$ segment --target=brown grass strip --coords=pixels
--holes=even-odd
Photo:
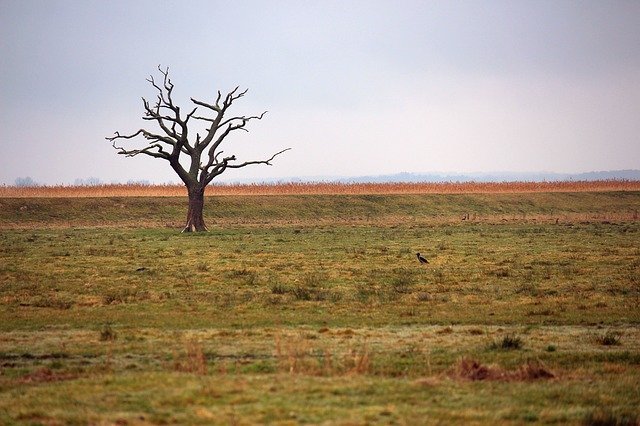
[[[391,183],[289,183],[267,184],[215,184],[207,187],[207,196],[291,195],[325,195],[444,194],[493,193],[575,192],[632,191],[640,191],[640,180],[601,180],[596,181],[502,182],[485,182]],[[186,188],[182,185],[105,184],[92,186],[67,186],[63,185],[26,187],[0,186],[0,198],[34,198],[39,197],[52,198],[99,197],[187,197]]]

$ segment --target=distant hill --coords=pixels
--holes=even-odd
[[[357,177],[340,179],[340,181],[351,182],[440,182],[465,182],[469,181],[482,182],[527,181],[533,182],[550,181],[572,181],[615,180],[640,180],[640,170],[620,170],[616,171],[597,171],[573,174],[548,172],[517,173],[511,172],[467,173],[463,174],[447,174],[431,173],[427,174],[407,173],[401,173],[388,175],[368,176]]]
[[[640,180],[640,170],[595,171],[582,173],[529,172],[446,173],[411,173],[405,172],[394,174],[347,177],[343,176],[316,176],[281,178],[265,179],[260,182],[264,183],[293,182],[328,182],[351,183],[381,183],[406,182],[410,183],[419,182],[492,182],[525,181],[531,182],[554,181],[583,181],[606,180]],[[221,182],[246,183],[258,182],[256,179],[238,179],[240,180],[227,181],[221,180]]]

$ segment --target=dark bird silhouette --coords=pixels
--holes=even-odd
[[[428,260],[423,257],[420,253],[416,253],[418,259],[421,264],[427,264],[429,263]]]

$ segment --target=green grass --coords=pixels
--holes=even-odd
[[[181,199],[0,199],[0,423],[262,423],[514,423],[571,423],[637,420],[640,401],[640,224],[628,215],[640,207],[639,193],[488,195],[222,197],[207,199],[209,234],[187,235],[178,233],[185,206]],[[459,373],[469,360],[492,373],[480,381]],[[526,369],[533,364],[554,377],[536,378]],[[431,261],[421,266],[414,255],[417,250]],[[471,220],[460,220],[469,211]]]
[[[191,236],[167,229],[92,229],[4,230],[0,236],[2,261],[0,275],[3,282],[0,330],[64,324],[80,327],[99,315],[105,322],[148,327],[171,323],[173,327],[248,327],[269,324],[346,326],[432,324],[598,324],[637,323],[640,315],[633,307],[639,295],[639,222],[604,225],[593,223],[559,226],[552,224],[499,224],[439,225],[430,227],[398,226],[321,226],[315,227],[215,228],[207,234]],[[417,250],[429,257],[431,264],[422,268],[414,257]]]

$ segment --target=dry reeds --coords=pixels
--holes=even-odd
[[[598,181],[500,182],[449,182],[391,183],[333,183],[329,182],[258,184],[214,184],[208,186],[206,194],[210,196],[241,195],[330,195],[421,194],[495,193],[569,192],[634,191],[640,191],[640,181],[626,180],[602,180]],[[43,197],[47,198],[100,197],[182,197],[188,195],[185,186],[176,184],[156,185],[134,184],[106,184],[102,185],[91,185],[69,186],[64,185],[19,187],[0,185],[0,198],[24,198]]]
[[[336,356],[327,348],[321,349],[312,347],[308,341],[302,338],[284,339],[276,334],[275,339],[275,355],[279,370],[285,373],[315,376],[354,375],[361,375],[369,373],[371,369],[371,356],[366,344],[359,348],[353,348],[341,356]]]
[[[207,362],[203,350],[202,344],[196,340],[188,340],[185,345],[185,353],[178,356],[174,353],[173,369],[176,371],[192,373],[199,375],[206,375],[208,371]]]

